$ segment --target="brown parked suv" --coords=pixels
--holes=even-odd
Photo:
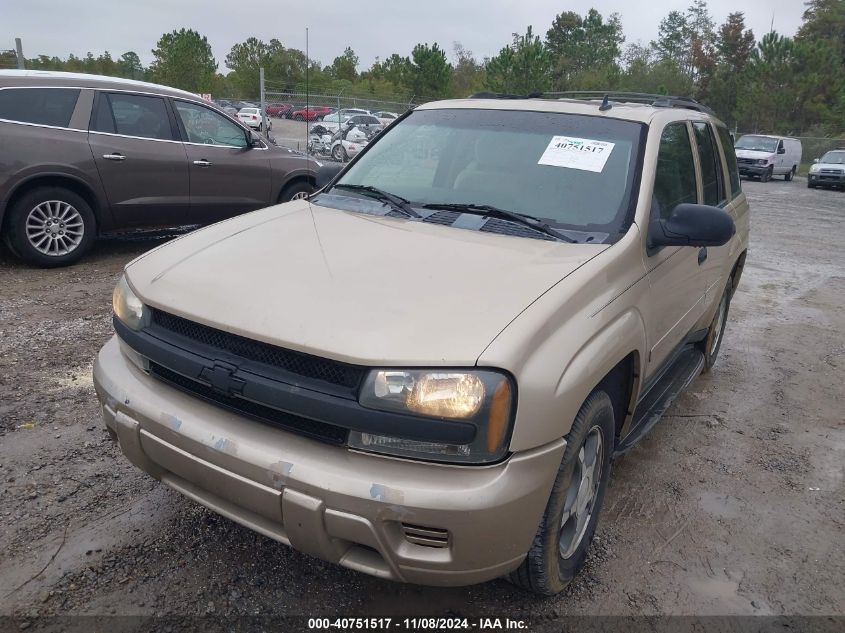
[[[624,454],[653,427],[672,400],[717,358],[730,304],[741,275],[749,237],[749,214],[728,129],[705,108],[690,99],[621,95],[608,98],[475,98],[424,104],[389,127],[346,167],[322,168],[319,194],[204,228],[140,257],[126,267],[113,296],[115,337],[98,353],[93,376],[107,428],[132,463],[189,498],[280,542],[343,566],[388,579],[438,585],[470,584],[506,575],[519,585],[543,595],[561,591],[583,565],[599,516],[614,457]]]
[[[318,163],[297,152],[270,144],[194,94],[149,83],[72,73],[0,70],[0,232],[11,250],[27,262],[42,266],[62,266],[78,260],[102,233],[145,227],[207,224],[248,211],[306,196],[312,191]]]

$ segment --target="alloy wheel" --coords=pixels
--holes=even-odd
[[[40,203],[31,210],[27,216],[25,225],[27,238],[32,246],[42,254],[50,256],[60,256],[68,254],[77,248],[83,239],[85,229],[83,218],[75,207],[65,201],[57,200],[48,200]]]
[[[597,425],[590,429],[579,451],[571,482],[566,495],[559,533],[559,553],[562,558],[567,559],[571,557],[580,545],[588,527],[600,485],[603,460],[603,442],[601,430]]]

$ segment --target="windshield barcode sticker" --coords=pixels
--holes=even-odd
[[[614,147],[615,143],[565,136],[554,136],[541,157],[537,164],[576,169],[600,173],[603,169]]]

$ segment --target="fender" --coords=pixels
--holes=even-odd
[[[561,419],[570,427],[581,405],[592,391],[611,370],[633,351],[642,359],[647,347],[645,325],[641,314],[634,306],[619,315],[599,331],[579,349],[562,372],[555,391],[555,399],[561,403]],[[641,375],[637,371],[632,384],[631,402],[636,402],[641,385]],[[630,411],[630,405],[629,410],[625,412],[626,418]],[[564,434],[570,430],[566,427]]]
[[[10,179],[11,186],[4,196],[0,201],[0,225],[8,208],[8,204],[20,189],[37,180],[56,178],[62,178],[74,181],[90,192],[94,199],[93,211],[101,229],[111,221],[108,202],[100,181],[98,172],[94,172],[93,176],[80,169],[68,169],[68,166],[48,164],[29,165]]]

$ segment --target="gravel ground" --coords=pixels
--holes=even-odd
[[[104,432],[91,380],[91,361],[110,334],[110,293],[125,262],[166,239],[107,239],[74,268],[46,271],[27,268],[0,252],[0,615],[13,615],[15,626],[41,623],[57,614],[223,616],[254,614],[269,616],[322,613],[337,615],[450,614],[553,618],[562,615],[618,614],[623,615],[845,615],[845,529],[843,387],[845,380],[845,192],[808,190],[804,180],[744,183],[754,214],[747,268],[733,303],[719,362],[711,375],[699,377],[639,446],[615,464],[598,533],[585,571],[561,596],[545,600],[529,596],[502,580],[468,588],[440,589],[389,583],[321,562],[254,533],[181,497],[130,466]]]

